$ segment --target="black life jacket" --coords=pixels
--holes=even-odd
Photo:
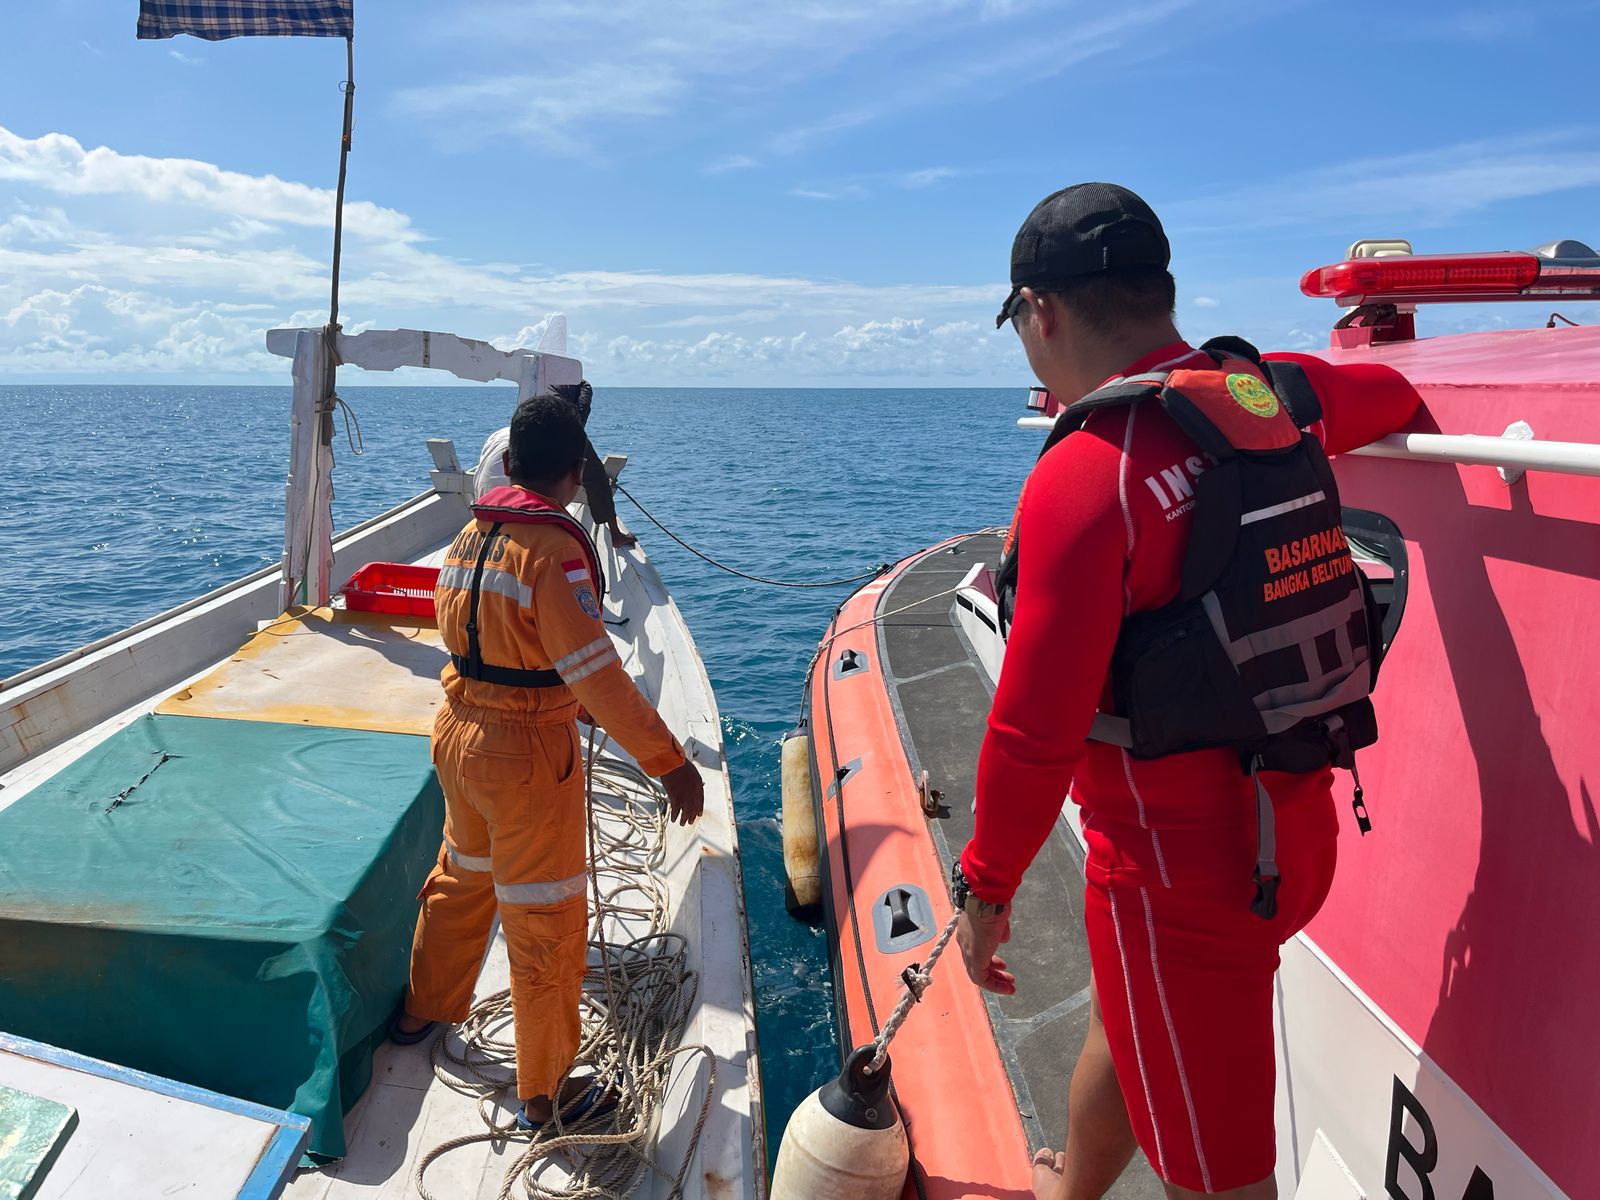
[[[1355,771],[1354,752],[1378,739],[1371,694],[1382,652],[1378,609],[1344,538],[1337,485],[1321,444],[1300,429],[1321,417],[1315,391],[1295,364],[1262,364],[1252,347],[1236,338],[1205,343],[1217,367],[1130,377],[1089,394],[1063,411],[1040,456],[1079,428],[1094,410],[1154,399],[1213,463],[1194,482],[1194,511],[1176,599],[1159,609],[1131,614],[1122,623],[1110,668],[1114,712],[1097,713],[1090,738],[1123,746],[1135,757],[1152,758],[1208,748],[1231,748],[1255,782],[1258,829],[1255,912],[1270,919],[1276,912],[1277,871],[1271,802],[1258,775],[1263,770],[1306,772],[1334,765]],[[996,577],[1004,620],[1010,617],[1021,545],[1018,538]],[[1371,827],[1357,777],[1355,810],[1363,834]]]
[[[474,518],[492,523],[483,539],[474,568],[470,589],[469,614],[466,626],[468,654],[451,656],[452,663],[462,676],[479,681],[512,687],[545,688],[565,686],[564,680],[555,669],[512,668],[485,663],[481,654],[478,623],[482,579],[488,554],[504,524],[548,524],[563,528],[577,541],[584,554],[600,601],[605,597],[606,582],[598,553],[585,528],[563,508],[528,490],[511,486],[501,486],[489,490],[473,507]]]

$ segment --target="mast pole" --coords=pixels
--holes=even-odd
[[[294,586],[293,572],[286,568],[286,605],[296,602],[296,592],[307,605],[325,605],[329,602],[332,565],[332,493],[334,410],[339,402],[335,389],[338,363],[339,293],[344,203],[348,161],[353,129],[354,76],[353,33],[347,37],[347,77],[342,87],[344,94],[344,110],[336,200],[331,271],[329,323],[321,333],[317,367],[306,374],[305,386],[315,390],[314,420],[305,420],[298,435],[305,438],[303,492],[292,496],[286,514],[286,530],[302,531],[305,541],[300,544],[293,533],[287,535],[297,547],[304,544],[304,560],[298,588]],[[297,391],[303,384],[297,372]]]
[[[353,80],[353,35],[347,38],[347,79],[342,89],[344,93],[344,111],[340,158],[336,195],[336,205],[332,259],[332,273],[329,327],[337,331],[339,322],[339,289],[342,240],[342,225],[348,156],[351,148],[353,124],[353,107],[355,88]]]

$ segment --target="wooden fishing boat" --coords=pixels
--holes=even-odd
[[[475,484],[448,441],[431,440],[432,489],[337,536],[332,523],[337,369],[441,371],[465,382],[510,382],[519,400],[582,378],[582,364],[566,355],[564,317],[552,317],[539,348],[506,350],[451,334],[403,329],[344,333],[339,314],[341,234],[354,101],[353,0],[279,0],[251,5],[141,0],[139,37],[299,35],[343,38],[346,64],[328,325],[268,332],[267,349],[292,360],[291,438],[282,562],[0,683],[0,1090],[0,1113],[24,1112],[36,1133],[12,1178],[9,1130],[0,1128],[0,1193],[50,1197],[243,1197],[431,1194],[493,1197],[520,1185],[532,1195],[764,1196],[765,1158],[750,967],[734,817],[717,706],[698,650],[670,593],[641,547],[618,548],[580,502],[572,511],[593,533],[609,583],[603,616],[627,671],[683,741],[705,784],[705,813],[692,829],[666,822],[661,790],[597,730],[589,737],[591,918],[580,1064],[619,1083],[616,1115],[528,1136],[514,1131],[505,944],[497,934],[480,969],[472,1021],[417,1048],[385,1044],[404,987],[419,893],[442,840],[443,800],[428,750],[446,654],[432,616],[431,573],[468,518]]]
[[[347,367],[431,366],[470,380],[510,379],[524,396],[581,373],[581,364],[556,352],[505,351],[450,335],[401,330],[347,335],[308,330],[273,333],[268,346],[295,357],[294,430],[284,562],[0,684],[0,1009],[4,1033],[117,1065],[124,1083],[141,1071],[157,1082],[125,1089],[117,1106],[95,1105],[84,1072],[22,1070],[30,1058],[0,1053],[0,1078],[81,1110],[41,1196],[149,1196],[176,1182],[193,1196],[273,1196],[297,1161],[277,1141],[275,1176],[245,1186],[267,1145],[210,1159],[172,1120],[168,1080],[244,1101],[260,1126],[265,1105],[325,1169],[303,1171],[288,1187],[293,1196],[412,1195],[419,1160],[433,1147],[472,1134],[477,1139],[442,1156],[423,1183],[455,1195],[492,1197],[522,1158],[553,1195],[600,1170],[641,1196],[761,1196],[765,1169],[751,981],[734,817],[716,703],[699,653],[670,593],[642,548],[616,548],[604,526],[594,531],[609,585],[604,617],[627,670],[687,746],[705,781],[705,816],[691,829],[665,822],[659,792],[603,739],[592,760],[597,853],[585,1055],[625,1065],[634,1106],[612,1125],[574,1130],[632,1144],[529,1153],[528,1138],[509,1135],[507,1009],[489,1003],[468,1047],[455,1029],[435,1048],[385,1045],[385,1028],[403,988],[418,894],[441,840],[442,800],[427,751],[445,652],[431,615],[431,589],[376,586],[342,597],[336,584],[371,563],[433,565],[468,518],[473,481],[448,442],[432,441],[433,489],[336,537],[330,532],[332,453],[323,431],[333,351]],[[484,1001],[508,986],[504,943],[496,936],[476,991]]]

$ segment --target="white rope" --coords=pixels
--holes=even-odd
[[[932,970],[952,936],[960,915],[959,909],[951,917],[935,942],[925,964],[914,963],[902,974],[905,990],[895,1008],[882,1027],[874,1044],[875,1050],[874,1057],[864,1070],[871,1075],[881,1068],[887,1056],[889,1046],[914,1005],[920,1001],[924,992],[931,983]]]
[[[422,1200],[457,1200],[433,1196],[424,1184],[427,1168],[451,1150],[486,1141],[529,1139],[502,1181],[498,1200],[510,1200],[519,1183],[528,1200],[619,1200],[632,1192],[649,1169],[671,1180],[670,1197],[680,1197],[710,1109],[715,1083],[715,1058],[707,1045],[681,1043],[694,1005],[698,978],[688,967],[685,939],[668,931],[668,897],[658,872],[665,862],[666,800],[660,785],[632,764],[601,754],[608,738],[590,731],[586,757],[591,914],[589,966],[580,1001],[582,1034],[574,1065],[608,1086],[618,1102],[614,1112],[563,1122],[559,1113],[533,1133],[495,1121],[500,1104],[516,1105],[511,994],[505,989],[476,1003],[460,1030],[465,1052],[457,1055],[444,1031],[433,1044],[434,1073],[448,1088],[475,1099],[487,1131],[454,1138],[434,1147],[419,1160],[414,1182]],[[670,1176],[650,1157],[665,1091],[678,1057],[697,1054],[707,1063],[704,1097],[680,1167]],[[567,1182],[551,1182],[549,1166],[559,1153]],[[594,811],[597,780],[607,812],[604,821]],[[628,925],[646,930],[629,938]]]
[[[877,613],[866,619],[836,630],[821,641],[808,663],[803,677],[809,679],[816,664],[838,638],[849,632],[879,623],[889,617],[905,613],[936,600],[958,594],[962,589],[961,585],[956,585],[896,608]],[[973,537],[1006,532],[1005,527],[987,527],[968,535]]]

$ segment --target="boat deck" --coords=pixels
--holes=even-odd
[[[719,725],[708,686],[698,695],[692,651],[660,580],[641,553],[620,554],[602,532],[595,538],[610,585],[604,616],[623,663],[645,695],[685,737],[685,748],[706,770],[706,846],[670,825],[667,861],[654,865],[672,897],[672,929],[690,935],[690,969],[698,971],[702,1004],[695,1006],[682,1045],[724,1045],[747,1004],[737,970],[715,970],[714,930],[696,908],[718,908],[697,893],[737,865],[716,850],[732,830]],[[524,1138],[484,1138],[486,1123],[470,1093],[482,1076],[512,1081],[509,1054],[485,1070],[481,1053],[473,1057],[478,1074],[463,1065],[462,1029],[449,1029],[436,1047],[434,1038],[415,1046],[382,1045],[373,1053],[373,1083],[344,1121],[350,1154],[322,1171],[302,1171],[285,1192],[293,1200],[332,1200],[359,1195],[367,1200],[401,1200],[416,1196],[416,1174],[427,1153],[454,1139],[475,1138],[428,1165],[425,1182],[430,1194],[472,1200],[495,1200],[529,1143]],[[760,1127],[749,1121],[754,1079],[718,1060],[712,1116],[695,1154],[707,1198],[717,1195],[717,1181],[737,1181],[741,1194],[759,1195]],[[360,617],[325,649],[334,658],[349,653],[350,643],[380,644],[387,659],[408,664],[426,659],[433,671],[428,694],[407,694],[398,708],[393,697],[411,688],[398,677],[388,699],[372,700],[375,721],[410,720],[432,726],[443,654],[436,630],[387,629],[379,622]],[[692,1054],[681,1058],[662,1101],[659,1132],[649,1151],[663,1173],[647,1170],[634,1195],[665,1195],[689,1145],[690,1127],[706,1092],[706,1066]],[[230,663],[254,689],[268,691],[276,663],[293,655],[293,636]],[[511,986],[505,940],[497,926],[474,991],[474,1005]],[[597,781],[594,798],[600,838],[614,846],[627,840],[620,800]],[[649,932],[645,916],[614,912],[606,919],[603,942],[619,948]],[[600,885],[607,894],[621,882],[620,871],[651,869],[643,852],[603,864]],[[541,1185],[558,1191],[566,1186],[565,1160],[558,1154],[535,1171]],[[514,1089],[482,1103],[502,1127],[514,1121]],[[510,1043],[510,1019],[499,1019],[487,1034]],[[729,931],[722,949],[743,945],[742,931]],[[296,691],[299,704],[318,705],[316,691]],[[629,764],[628,756],[609,746],[602,758]],[[221,703],[196,688],[191,702]],[[693,887],[690,879],[703,868],[708,873]]]
[[[879,601],[879,612],[905,609],[878,622],[879,657],[913,775],[926,769],[931,787],[943,792],[944,803],[929,825],[944,871],[972,836],[977,759],[994,690],[987,674],[955,622],[950,592],[977,562],[998,565],[1002,535],[980,532],[923,556],[894,579]],[[994,1034],[1015,1093],[1031,1149],[1046,1145],[1060,1149],[1067,1124],[1068,1084],[1089,1020],[1090,963],[1083,925],[1082,848],[1067,825],[1070,805],[1024,878],[1016,898],[1012,940],[1001,952],[1017,977],[1017,992],[1009,998],[983,994]],[[1115,1200],[1158,1200],[1165,1193],[1141,1155],[1109,1194]]]
[[[593,969],[602,945],[654,969],[672,953],[685,978],[686,1027],[643,1147],[660,1172],[639,1163],[638,1197],[668,1195],[682,1166],[685,1195],[763,1195],[764,1153],[741,885],[719,718],[703,665],[675,605],[642,549],[618,552],[603,532],[597,541],[610,585],[604,618],[626,669],[680,737],[705,780],[705,815],[692,830],[669,825],[659,847],[640,840],[640,815],[654,807],[623,775],[631,759],[600,741],[595,803],[599,840],[606,848],[598,889],[614,902],[590,951]],[[347,747],[362,739],[388,739],[429,778],[426,741],[440,697],[438,678],[446,653],[431,622],[307,608],[265,622],[241,648],[0,777],[0,809],[11,807],[83,763],[151,730],[190,730],[219,743],[319,739]],[[341,1159],[328,1167],[300,1172],[285,1194],[295,1197],[411,1197],[421,1157],[441,1143],[473,1134],[480,1139],[445,1154],[426,1173],[430,1193],[467,1199],[497,1197],[528,1139],[491,1137],[471,1091],[485,1077],[510,1080],[508,1014],[490,1021],[484,1033],[507,1051],[476,1074],[438,1051],[463,1052],[457,1029],[439,1046],[378,1044],[371,1056],[371,1080],[341,1080],[347,1104],[362,1092],[342,1121]],[[290,809],[275,795],[266,802],[276,820],[303,810],[311,816],[294,828],[326,848],[340,836],[317,832],[319,805],[337,816],[357,793],[324,787],[313,762],[292,749],[266,758],[285,764]],[[224,821],[232,805],[251,812],[243,764],[210,754],[187,769],[198,778],[186,795],[207,815],[206,795]],[[509,987],[505,942],[496,929],[474,993],[479,1001]],[[245,942],[282,922],[266,906],[237,905]],[[399,560],[437,563],[444,546],[431,530]],[[536,1170],[542,1186],[561,1188],[569,1159],[560,1151]],[[646,934],[652,903],[666,936],[627,952],[617,949]],[[257,859],[293,865],[293,849],[261,842]],[[401,804],[384,782],[377,771],[367,783],[380,806]],[[206,870],[182,844],[167,873]],[[362,997],[363,1013],[377,1003],[379,1028],[393,995]],[[230,1060],[248,1069],[249,1037],[241,1037]],[[497,1125],[510,1123],[512,1108],[486,1099]],[[84,1128],[79,1138],[109,1137],[109,1130]],[[197,1194],[230,1195],[206,1185]],[[150,880],[153,896],[166,877]]]

